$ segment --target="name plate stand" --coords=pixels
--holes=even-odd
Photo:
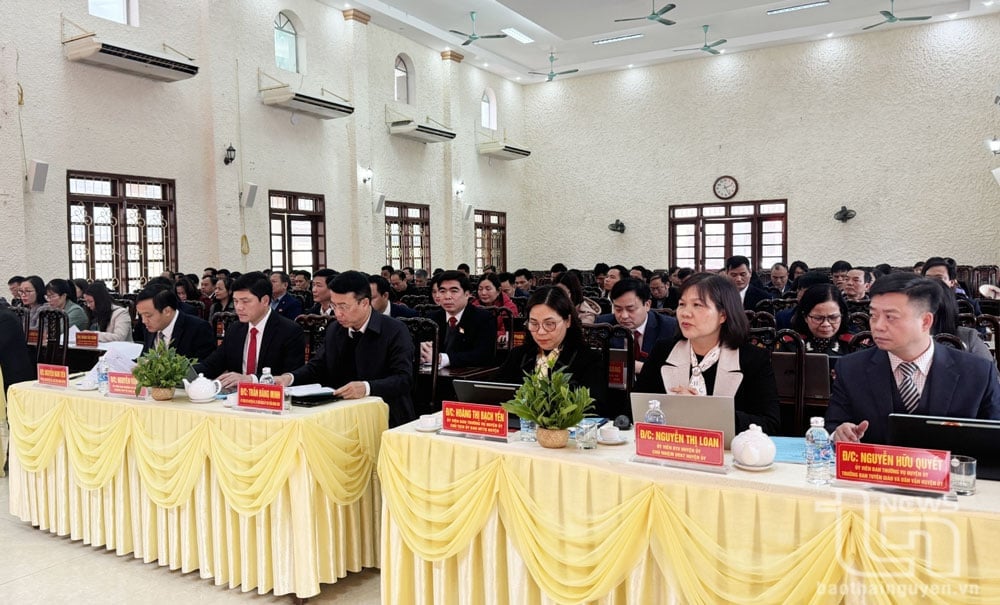
[[[719,431],[658,424],[636,423],[635,428],[635,440],[636,454],[630,459],[636,462],[723,474],[727,472],[724,462],[724,433]]]
[[[43,364],[39,363],[37,366],[37,373],[38,383],[44,386],[64,388],[68,388],[68,382],[69,370],[68,366],[64,366],[49,364]]]
[[[236,409],[275,414],[283,414],[284,410],[284,387],[280,385],[273,385],[248,382],[238,384]]]
[[[75,344],[79,347],[98,348],[99,342],[98,333],[93,331],[81,331],[76,334]]]
[[[444,401],[442,405],[442,425],[441,434],[460,436],[471,438],[502,442],[506,443],[508,439],[508,414],[506,410],[494,405],[490,405]]]
[[[950,465],[951,453],[947,451],[860,443],[837,442],[835,455],[836,483],[842,486],[857,486],[896,489],[928,495],[950,494]]]
[[[149,399],[149,388],[143,387],[137,395],[136,388],[138,385],[137,380],[131,373],[125,372],[108,372],[109,389],[108,394],[114,397],[121,397],[133,399]]]

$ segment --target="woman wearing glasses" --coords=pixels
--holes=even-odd
[[[677,340],[669,339],[660,340],[650,354],[632,392],[704,396],[730,396],[734,398],[736,431],[740,432],[755,424],[768,434],[776,434],[781,425],[777,389],[768,351],[745,343],[750,328],[736,286],[727,278],[716,274],[700,273],[687,278],[682,284],[676,315],[680,333]],[[669,424],[671,415],[668,408],[665,412]]]
[[[587,387],[595,401],[599,414],[605,401],[607,386],[607,373],[600,354],[590,349],[584,341],[580,321],[571,299],[565,290],[557,286],[544,286],[533,293],[527,303],[526,310],[528,335],[524,344],[512,349],[498,375],[498,380],[507,383],[523,383],[526,374],[536,371],[551,359],[556,359],[555,369],[561,369],[572,375],[570,382],[574,387]]]
[[[822,353],[832,357],[847,354],[846,344],[851,338],[848,328],[849,311],[845,300],[839,289],[830,284],[819,284],[811,287],[804,293],[796,308],[792,321],[792,328],[801,335],[805,343],[806,352],[815,353]]]
[[[87,330],[89,326],[89,320],[86,311],[73,300],[75,296],[75,285],[70,281],[63,279],[54,279],[47,284],[45,297],[47,305],[52,308],[62,310],[67,314],[70,326],[75,326],[80,330]]]
[[[22,304],[30,313],[30,322],[29,329],[38,329],[38,316],[45,303],[45,285],[42,279],[36,275],[30,275],[21,284],[19,292],[19,296]]]

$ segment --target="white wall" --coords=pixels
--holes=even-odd
[[[179,268],[196,272],[208,264],[246,271],[270,264],[266,192],[269,188],[322,194],[326,196],[328,265],[374,270],[384,262],[384,222],[372,209],[373,197],[431,205],[432,265],[450,267],[473,260],[473,224],[463,218],[463,205],[508,212],[508,266],[546,267],[557,260],[586,268],[598,260],[665,266],[668,205],[712,202],[711,183],[719,174],[732,174],[740,180],[739,200],[789,198],[790,256],[822,265],[842,256],[856,262],[904,262],[944,252],[964,263],[999,263],[995,211],[1000,191],[987,170],[996,164],[983,145],[1000,122],[991,100],[1000,79],[1000,64],[994,58],[1000,20],[992,16],[521,86],[465,63],[442,60],[440,53],[373,24],[345,21],[341,12],[314,0],[141,1],[141,28],[120,25],[86,15],[86,0],[55,2],[5,1],[0,43],[0,275],[37,273],[46,278],[67,274],[66,170],[86,170],[177,179]],[[64,60],[59,39],[59,12],[104,38],[155,51],[165,42],[196,57],[200,75],[184,82],[162,83]],[[350,98],[357,111],[349,118],[323,121],[303,116],[293,125],[290,112],[262,105],[257,89],[258,68],[311,95],[324,88]],[[480,99],[487,85],[499,98],[499,120],[510,141],[533,150],[529,160],[491,161],[474,153]],[[278,10],[292,10],[302,23],[307,52],[303,74],[282,73],[273,63],[272,22]],[[386,135],[386,105],[422,121],[428,116],[450,125],[459,135],[452,143],[427,145]],[[392,65],[399,51],[412,57],[418,78],[415,104],[406,108],[393,101]],[[24,194],[19,111],[26,157],[51,163],[45,193]],[[257,204],[243,214],[251,253],[241,254],[239,189],[248,180],[260,185]],[[859,211],[857,218],[843,226],[830,217],[844,203]],[[224,167],[221,158],[230,141],[237,150],[237,163]],[[606,230],[615,217],[629,225],[624,236]],[[361,184],[358,167],[373,168],[373,183]],[[455,200],[454,183],[465,181],[465,200]],[[17,106],[17,83],[24,88],[24,107]]]

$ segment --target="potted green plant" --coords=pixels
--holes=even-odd
[[[556,358],[552,356],[544,363],[540,363],[537,371],[526,375],[526,380],[516,392],[513,399],[502,404],[503,409],[522,418],[533,421],[537,424],[537,442],[543,446],[550,448],[561,448],[566,446],[569,436],[569,429],[580,423],[590,410],[594,401],[586,387],[571,387],[570,380],[572,375],[561,370],[554,370]]]
[[[164,342],[160,341],[137,360],[137,364],[131,372],[137,381],[136,394],[140,393],[142,387],[149,387],[153,399],[160,401],[169,400],[173,398],[175,388],[186,377],[193,360],[179,354],[177,350]]]

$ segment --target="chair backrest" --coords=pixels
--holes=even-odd
[[[612,303],[609,299],[605,298],[597,298],[593,299],[599,306],[601,310],[601,314],[607,314],[612,312]]]
[[[849,321],[849,329],[851,329],[852,333],[856,333],[866,331],[870,331],[870,317],[868,313],[860,312],[854,312],[849,314],[848,323]]]
[[[195,311],[196,315],[200,318],[205,319],[207,312],[206,305],[200,300],[190,299],[186,301]],[[132,311],[129,312],[133,317],[133,323],[134,321],[134,303],[131,307]]]
[[[518,310],[518,316],[524,317],[526,312],[526,306],[528,301],[528,297],[520,296],[515,296],[510,298],[514,303]]]
[[[777,334],[774,327],[750,328],[746,343],[751,345],[773,351],[777,343]]]
[[[975,312],[975,308],[970,301],[963,298],[959,298],[956,300],[958,308],[960,314],[972,314]]]
[[[505,359],[507,354],[511,348],[514,316],[509,308],[491,306],[485,307],[493,316],[498,326],[495,353],[498,363],[502,363]]]
[[[749,319],[751,328],[776,328],[776,321],[774,316],[772,313],[765,311],[747,311],[748,321]]]
[[[412,308],[422,317],[425,318],[429,317],[433,313],[443,308],[438,305],[430,303],[428,304],[419,304]]]
[[[988,314],[981,314],[976,319],[976,326],[979,330],[979,333],[990,349],[995,359],[998,359],[998,345],[1000,345],[1000,317]],[[1000,370],[1000,361],[998,361],[998,370]]]
[[[48,308],[40,311],[38,321],[39,332],[36,358],[38,363],[61,365],[66,365],[69,342],[69,323],[68,316],[65,311]]]
[[[309,361],[310,358],[321,351],[325,340],[325,331],[329,322],[333,317],[327,315],[313,314],[304,314],[298,316],[295,320],[303,329],[306,334],[306,340],[305,361]]]
[[[870,314],[870,299],[864,299],[860,301],[846,301],[848,307],[849,313],[860,312]]]
[[[875,344],[871,331],[863,331],[854,335],[849,342],[847,346],[848,353],[852,353],[867,348],[875,346]]]
[[[399,318],[409,331],[414,347],[413,370],[413,377],[411,393],[416,409],[430,409],[436,400],[436,388],[438,383],[440,342],[438,324],[432,320],[424,317],[415,317],[413,318]],[[425,398],[421,387],[421,345],[424,341],[431,343],[431,361],[429,372],[430,388]]]
[[[672,317],[676,317],[676,310],[668,308],[661,308],[657,309],[650,309],[654,312],[658,313]]]
[[[635,382],[635,362],[634,339],[632,332],[622,326],[603,323],[582,326],[584,339],[588,346],[600,354],[607,374],[608,387],[612,390],[623,390],[626,394],[630,394]],[[622,339],[622,347],[625,351],[625,363],[613,363],[611,352],[611,347],[612,340]]]
[[[212,317],[211,323],[217,339],[217,343],[221,345],[229,325],[238,320],[238,315],[234,312],[216,312]]]
[[[29,331],[30,323],[30,311],[26,307],[20,306],[10,306],[10,310],[17,315],[22,324],[26,340]]]
[[[432,304],[433,302],[429,296],[412,294],[401,296],[400,303],[408,307],[415,309],[417,305],[426,304]]]
[[[964,351],[968,350],[965,344],[958,336],[947,333],[940,333],[933,336],[936,343],[942,344],[953,347],[958,350]]]

